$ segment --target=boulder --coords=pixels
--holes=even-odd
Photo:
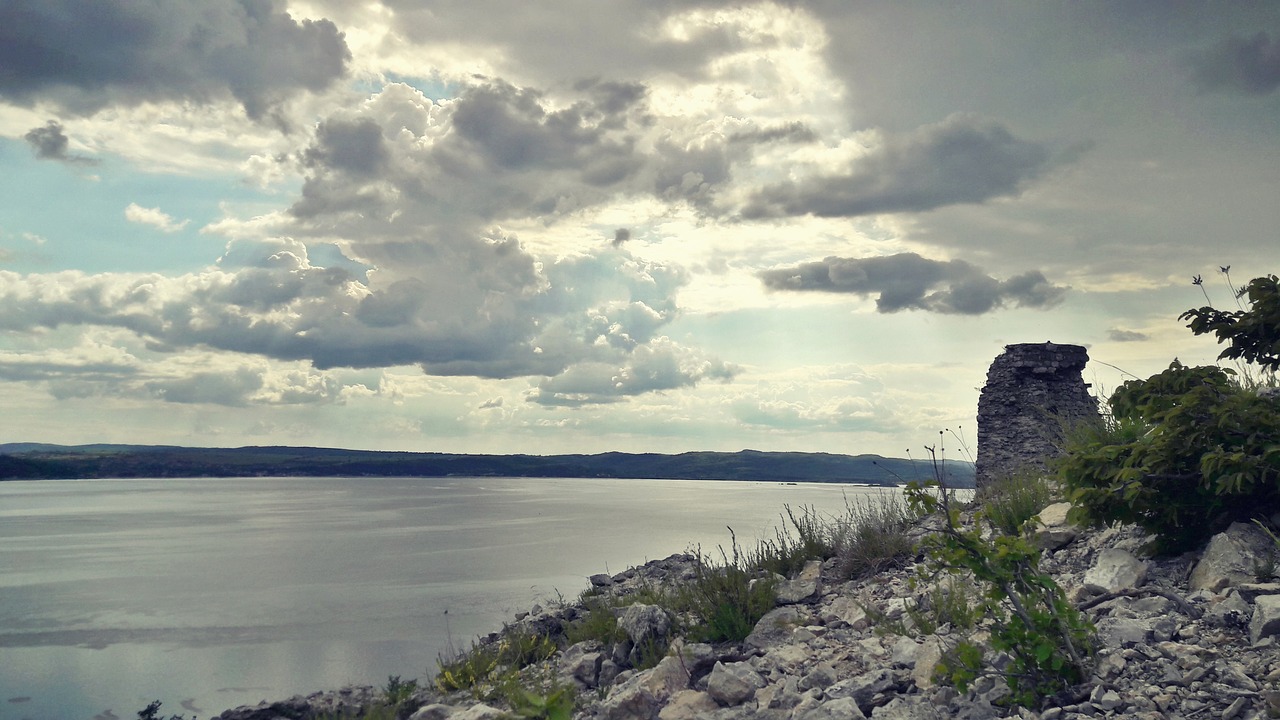
[[[661,710],[658,716],[659,720],[698,720],[705,717],[719,709],[719,705],[708,693],[694,690],[684,690],[675,694],[667,704]]]
[[[1069,502],[1050,504],[1039,513],[1040,525],[1035,531],[1033,541],[1041,548],[1047,550],[1057,550],[1074,541],[1080,534],[1080,528],[1068,521],[1067,514],[1072,506]]]
[[[1193,570],[1190,579],[1190,589],[1195,590],[1206,590],[1217,593],[1230,586],[1255,582],[1259,567],[1272,557],[1275,549],[1273,541],[1259,528],[1251,524],[1233,523],[1227,530],[1212,537],[1201,558]]]
[[[1280,595],[1266,595],[1257,597],[1255,601],[1253,615],[1249,627],[1251,640],[1256,644],[1260,640],[1280,633]]]
[[[852,598],[845,595],[840,595],[827,604],[821,611],[821,618],[824,623],[829,626],[839,623],[858,629],[864,629],[869,625],[866,610]]]
[[[786,643],[790,641],[795,628],[803,624],[803,617],[798,609],[793,606],[786,606],[773,609],[767,613],[759,620],[751,633],[744,641],[748,646],[760,649],[765,649]]]
[[[499,720],[508,716],[507,712],[482,703],[473,706],[449,716],[449,720]]]
[[[1144,582],[1147,571],[1147,564],[1125,550],[1114,548],[1106,548],[1099,553],[1092,567],[1085,573],[1083,581],[1085,588],[1096,593],[1112,592],[1139,587]]]
[[[409,720],[446,720],[452,716],[457,710],[450,706],[438,703],[433,703],[420,708],[410,715]]]
[[[791,716],[792,720],[861,720],[867,717],[851,698],[838,698],[833,700],[825,701],[812,697],[806,697],[794,710]]]
[[[604,654],[599,643],[594,641],[588,641],[575,644],[566,649],[561,655],[559,663],[561,675],[579,684],[583,688],[589,689],[597,687],[601,668],[604,660]]]
[[[718,703],[725,706],[737,706],[750,699],[758,689],[766,684],[762,677],[747,663],[743,662],[725,664],[718,661],[707,679],[706,692]]]
[[[636,603],[625,608],[618,617],[618,626],[636,646],[641,645],[647,641],[660,640],[665,638],[669,635],[671,628],[671,620],[663,608],[656,605]]]
[[[776,589],[776,600],[779,605],[785,605],[799,603],[815,595],[818,590],[822,565],[820,561],[813,560],[807,562],[795,578],[781,582]]]
[[[894,688],[897,684],[893,674],[889,669],[882,669],[868,672],[840,682],[826,689],[826,696],[833,698],[850,698],[861,708],[869,708],[877,695]]]
[[[942,639],[936,636],[929,636],[921,644],[916,654],[912,673],[912,677],[917,687],[926,688],[934,685],[933,674],[948,648]]]

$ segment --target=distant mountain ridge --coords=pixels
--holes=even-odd
[[[934,469],[926,462],[864,454],[855,456],[823,453],[742,451],[734,452],[690,452],[674,454],[608,452],[599,454],[535,455],[490,455],[373,451],[281,446],[226,448],[101,444],[70,446],[36,443],[0,443],[0,479],[299,476],[427,476],[579,477],[865,483],[885,486],[932,478]],[[973,465],[965,462],[947,461],[944,467],[950,482],[957,487],[973,487]]]

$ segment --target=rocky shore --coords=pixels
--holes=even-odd
[[[889,624],[911,626],[906,609],[926,602],[927,588],[912,585],[912,563],[853,582],[839,577],[834,562],[813,562],[778,586],[777,604],[742,643],[713,645],[671,640],[670,651],[654,668],[635,670],[636,648],[672,633],[670,619],[656,606],[637,604],[622,610],[618,622],[628,639],[608,645],[592,641],[569,646],[530,671],[530,677],[577,689],[573,718],[610,720],[775,719],[779,720],[984,718],[1009,717],[1061,720],[1102,717],[1246,720],[1280,715],[1280,583],[1262,582],[1274,568],[1275,543],[1256,526],[1235,524],[1198,552],[1176,557],[1144,558],[1140,549],[1149,539],[1133,526],[1086,530],[1067,524],[1064,504],[1044,510],[1036,541],[1044,548],[1042,564],[1097,627],[1098,641],[1090,681],[1032,708],[1007,708],[1008,688],[995,672],[979,677],[965,694],[934,682],[933,672],[942,654],[965,634],[944,625],[931,634],[897,635],[883,631]],[[216,720],[259,720],[361,717],[382,697],[380,689],[357,687],[226,711]],[[400,706],[399,717],[415,720],[476,720],[514,716],[511,709],[480,701],[470,693],[421,689]],[[596,592],[625,595],[656,584],[689,582],[694,576],[696,557],[677,554],[613,576],[592,576]],[[513,621],[512,628],[563,636],[565,628],[587,611],[580,603],[537,608]],[[925,521],[914,532],[929,532]]]

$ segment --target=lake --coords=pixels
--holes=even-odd
[[[357,683],[382,686],[389,675],[427,679],[435,673],[437,656],[502,626],[540,600],[577,597],[593,573],[610,573],[698,546],[710,553],[730,544],[730,525],[742,545],[773,534],[787,505],[839,515],[848,498],[893,491],[849,485],[669,480],[486,478],[261,478],[0,482],[0,719],[63,720],[131,718],[151,700],[163,700],[162,712],[210,717],[230,707]]]

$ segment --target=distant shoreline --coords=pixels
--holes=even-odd
[[[823,453],[739,451],[735,452],[639,453],[611,453],[537,456],[394,452],[295,447],[195,448],[171,446],[99,445],[66,446],[36,443],[0,444],[0,480],[291,476],[296,477],[510,477],[711,480],[840,483],[892,486],[932,477],[933,465],[923,462],[865,454],[857,456]],[[948,459],[942,466],[954,487],[973,487],[973,464]]]

